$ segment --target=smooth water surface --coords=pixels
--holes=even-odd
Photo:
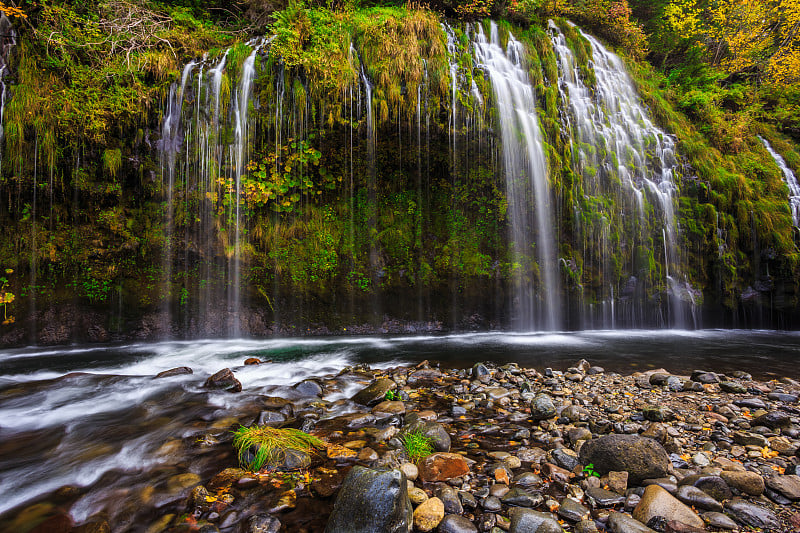
[[[121,486],[156,483],[159,471],[191,457],[172,448],[171,443],[202,438],[215,421],[239,413],[239,421],[246,425],[260,395],[292,395],[289,387],[309,377],[331,374],[359,362],[382,368],[425,360],[446,367],[467,367],[479,361],[516,362],[525,367],[565,369],[583,358],[610,371],[627,372],[663,367],[678,374],[704,369],[720,372],[744,370],[763,380],[784,376],[800,378],[800,333],[785,332],[728,330],[672,331],[601,331],[558,333],[489,333],[418,337],[352,337],[263,340],[210,340],[95,347],[29,348],[0,351],[0,495],[0,515],[66,485],[84,487],[81,498],[70,509],[77,522],[101,509]],[[210,392],[201,386],[209,375],[229,366],[243,385],[243,393]],[[363,383],[353,381],[325,398],[330,401],[350,397]],[[180,366],[192,367],[194,374],[154,380],[156,373]],[[273,361],[262,365],[242,366],[249,356]]]

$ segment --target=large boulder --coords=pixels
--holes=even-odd
[[[670,472],[671,464],[669,458],[663,446],[653,439],[636,435],[606,435],[586,442],[580,449],[579,458],[583,465],[592,464],[594,470],[601,474],[606,474],[612,471],[625,471],[629,473],[629,481],[635,485],[645,479],[665,477]]]
[[[326,526],[325,533],[410,533],[412,526],[412,508],[408,493],[408,484],[405,476],[399,469],[391,470],[377,470],[355,465],[345,478]]]

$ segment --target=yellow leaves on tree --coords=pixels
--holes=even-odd
[[[0,11],[8,17],[27,18],[27,16],[21,8],[11,6],[7,6],[2,2],[0,2]]]
[[[696,0],[674,0],[666,5],[664,9],[664,17],[667,25],[675,34],[684,39],[693,40],[701,33],[702,27],[701,9],[697,5]]]
[[[770,18],[769,7],[761,0],[719,0],[711,10],[711,19],[714,30],[714,35],[718,42],[714,59],[728,72],[738,72],[759,64],[767,54],[769,48],[773,45]]]
[[[800,82],[800,0],[781,0],[779,8],[779,15],[782,29],[778,51],[769,58],[768,72],[772,80],[780,84],[787,85]]]
[[[663,18],[670,31],[679,38],[707,47],[710,61],[730,73],[749,71],[761,75],[763,79],[783,85],[788,85],[800,81],[800,0],[670,0],[664,8]]]
[[[752,69],[765,73],[769,80],[785,86],[800,80],[800,0],[717,0],[710,9],[711,21],[711,40],[717,42],[713,60],[727,71],[732,73]]]

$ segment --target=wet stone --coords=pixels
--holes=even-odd
[[[757,446],[762,448],[768,446],[768,440],[762,435],[738,431],[733,434],[733,441],[743,446]]]
[[[706,512],[701,515],[701,517],[705,523],[709,526],[721,529],[730,530],[738,529],[737,523],[725,514],[718,512]]]
[[[588,518],[590,510],[574,499],[570,497],[563,499],[558,510],[558,515],[572,522],[578,522]]]
[[[747,388],[740,383],[732,381],[723,381],[719,383],[720,389],[724,392],[730,393],[743,394],[747,392]]]
[[[531,411],[531,417],[535,420],[543,420],[551,418],[556,415],[556,409],[552,399],[549,395],[543,394],[537,394],[530,403]]]
[[[744,407],[750,409],[767,409],[767,405],[762,399],[758,398],[748,398],[744,399],[734,400],[733,404],[739,407]]]
[[[540,487],[543,483],[542,478],[536,474],[532,472],[523,472],[513,477],[512,481],[514,485],[520,486],[524,488],[531,488]]]
[[[502,504],[499,498],[491,495],[484,498],[481,503],[481,507],[486,511],[491,512],[496,512],[502,510]]]
[[[378,379],[354,395],[351,399],[358,404],[369,406],[375,405],[384,400],[387,392],[396,388],[397,384],[393,381],[389,379]]]
[[[609,514],[608,525],[608,530],[612,533],[654,533],[654,531],[631,516],[617,512],[612,512]]]
[[[437,533],[478,533],[478,530],[471,521],[461,516],[450,514],[451,515],[446,515],[437,528]]]
[[[278,533],[281,527],[281,523],[277,518],[267,515],[258,514],[251,517],[247,522],[243,530],[246,533]]]
[[[794,403],[798,401],[798,395],[786,393],[772,392],[767,395],[767,398],[774,401],[779,401],[785,403]]]
[[[633,511],[633,517],[645,524],[654,517],[659,516],[677,520],[688,525],[695,527],[703,527],[703,521],[695,514],[693,510],[682,503],[668,492],[657,485],[652,485],[647,487],[640,502]]]
[[[439,485],[435,491],[435,496],[441,500],[443,504],[445,513],[450,514],[462,514],[464,510],[457,492],[454,488],[447,485]]]
[[[775,476],[767,477],[765,481],[767,487],[779,493],[789,500],[800,500],[800,478],[796,475],[777,475]]]
[[[727,514],[731,515],[739,522],[748,526],[756,528],[767,528],[780,529],[780,522],[775,514],[766,508],[739,498],[735,498],[728,502],[726,502],[724,508]]]
[[[678,488],[676,495],[676,497],[686,505],[705,510],[721,512],[723,508],[722,504],[701,490],[691,485],[685,485]]]
[[[431,531],[439,525],[445,515],[445,508],[441,500],[435,497],[422,502],[413,513],[413,520],[415,528],[423,532],[427,532]]]
[[[243,391],[241,383],[235,378],[233,372],[227,368],[219,371],[207,379],[204,384],[204,387],[213,390],[222,390],[235,393]]]
[[[579,465],[579,461],[577,455],[570,450],[564,448],[560,448],[553,451],[552,454],[554,461],[561,467],[571,471],[575,469],[575,467]]]
[[[345,531],[357,531],[361,533],[375,533],[409,531],[413,522],[412,511],[407,489],[407,481],[400,470],[384,471],[355,466],[348,474],[337,497],[335,505],[327,524],[326,533],[337,533]]]
[[[691,485],[701,490],[715,499],[721,501],[728,499],[732,496],[730,487],[721,476],[697,474],[688,476],[684,478],[680,481],[680,485]]]
[[[461,501],[463,507],[473,509],[477,508],[478,504],[477,500],[473,494],[465,491],[459,492],[459,497]]]
[[[420,478],[425,482],[443,481],[462,476],[470,471],[465,458],[458,454],[446,453],[435,453],[425,458],[419,466],[420,474]]]
[[[691,380],[697,382],[705,384],[719,383],[719,378],[716,373],[698,370],[695,370],[691,376]]]
[[[611,471],[627,471],[631,482],[636,483],[644,479],[660,477],[667,474],[671,465],[665,450],[658,442],[652,439],[635,435],[607,435],[585,442],[580,449],[579,458],[583,465],[593,464],[595,470],[601,474],[605,474]]]
[[[723,480],[729,485],[740,492],[754,496],[759,496],[764,492],[765,486],[764,479],[758,474],[754,472],[744,471],[723,471],[720,475]]]
[[[273,411],[262,411],[259,415],[257,421],[257,425],[264,425],[272,427],[279,427],[286,421],[286,417],[281,413]]]
[[[535,511],[525,508],[514,508],[509,511],[510,524],[509,533],[561,533],[563,530],[552,514]]]
[[[600,488],[590,488],[586,490],[586,494],[590,499],[594,501],[597,507],[611,507],[615,505],[622,504],[625,502],[625,496]]]
[[[774,429],[788,426],[791,422],[788,414],[781,411],[773,411],[762,415],[753,420],[751,424],[753,426],[765,426],[769,428]]]
[[[183,375],[193,374],[193,370],[191,368],[183,366],[185,367],[179,367],[163,371],[159,373],[154,377],[158,378],[163,378],[176,376]]]
[[[317,381],[310,379],[299,382],[292,387],[302,396],[305,397],[318,397],[322,395],[323,390],[321,386]]]

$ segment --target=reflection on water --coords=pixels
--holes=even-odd
[[[702,368],[719,372],[744,370],[763,380],[781,376],[800,377],[800,333],[761,331],[671,331],[603,331],[564,333],[492,333],[419,337],[354,337],[264,340],[193,341],[99,347],[29,348],[0,352],[0,495],[0,514],[65,485],[91,488],[71,510],[78,522],[101,508],[103,498],[137,479],[152,485],[175,473],[170,467],[188,457],[184,443],[202,437],[215,422],[233,412],[240,414],[239,422],[248,424],[257,413],[258,396],[279,393],[308,377],[335,373],[347,366],[362,362],[378,368],[427,360],[449,367],[467,367],[479,361],[518,362],[521,366],[564,368],[583,358],[610,371],[629,372],[633,370],[662,367],[679,374]],[[232,368],[245,389],[241,394],[210,392],[202,387],[207,376],[225,367]],[[156,373],[181,366],[191,367],[195,373],[155,380]],[[353,394],[349,388],[332,393],[327,399],[333,401]],[[249,356],[272,361],[268,364],[243,366]],[[201,473],[203,465],[192,463],[193,472]]]

